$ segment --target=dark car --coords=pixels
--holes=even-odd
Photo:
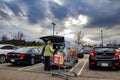
[[[115,49],[117,48],[111,47],[95,47],[91,50],[89,58],[89,68],[92,69],[93,69],[98,66],[105,67],[113,67],[117,70],[119,70],[120,68],[120,63],[119,54],[117,50]]]
[[[7,62],[14,64],[28,64],[32,65],[36,63],[41,61],[41,52],[39,48],[35,47],[22,47],[24,48],[20,48],[12,52],[7,53]]]
[[[51,58],[51,65],[55,65],[58,66],[58,64],[65,66],[63,65],[66,64],[70,67],[74,66],[75,63],[78,62],[78,58],[77,55],[76,50],[72,45],[70,42],[66,41],[65,40],[63,36],[59,36],[53,35],[55,36],[46,36],[39,38],[42,39],[46,44],[49,39],[52,43],[52,46],[55,51],[54,52],[52,57]]]
[[[90,53],[91,49],[90,47],[84,47],[83,52],[83,53],[88,54]]]
[[[77,54],[78,58],[83,58],[84,56],[84,51],[82,47],[80,46],[74,46],[77,51]]]

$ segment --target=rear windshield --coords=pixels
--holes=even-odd
[[[114,48],[94,48],[94,51],[97,52],[114,52]]]
[[[25,53],[26,53],[31,49],[29,48],[20,48],[18,49],[13,52]]]

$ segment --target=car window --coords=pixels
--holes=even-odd
[[[27,51],[29,52],[27,53],[33,53],[32,49],[31,49]]]
[[[20,48],[14,51],[15,52],[24,53],[28,53],[30,49],[28,48]]]
[[[84,50],[90,50],[90,48],[89,47],[85,47]]]
[[[12,49],[11,46],[4,46],[0,48],[3,49],[7,49],[11,50]]]
[[[97,52],[114,52],[114,48],[95,48],[94,51]]]
[[[15,50],[18,49],[16,46],[11,46],[11,49]]]
[[[36,48],[34,48],[33,51],[35,53],[39,53],[39,50]]]

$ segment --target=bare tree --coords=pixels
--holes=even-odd
[[[16,40],[22,40],[24,36],[25,35],[21,32],[19,32],[12,37]]]
[[[8,40],[8,39],[7,35],[3,35],[1,38],[3,42],[4,41]]]
[[[78,45],[82,44],[82,40],[84,35],[80,29],[79,32],[75,34],[75,43]]]

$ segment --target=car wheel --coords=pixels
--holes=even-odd
[[[120,70],[120,67],[115,67],[115,70]]]
[[[81,57],[82,58],[85,56],[82,54]]]
[[[35,62],[34,58],[31,58],[30,63],[30,65],[34,65],[35,63]]]
[[[77,63],[78,63],[78,59],[74,62]]]
[[[3,55],[1,56],[0,57],[0,63],[4,63],[6,61],[6,57]]]
[[[12,65],[17,65],[19,63],[14,63],[16,62],[12,63]]]
[[[89,69],[95,69],[95,66],[94,66],[90,64],[89,65]]]

